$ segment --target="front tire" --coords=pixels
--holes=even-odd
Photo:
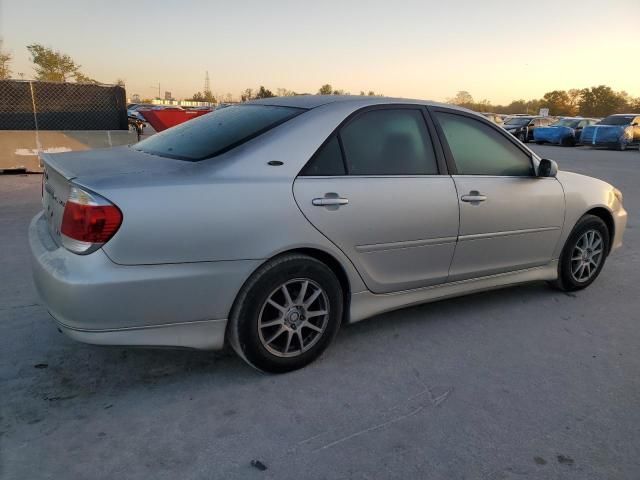
[[[574,291],[586,288],[597,278],[603,267],[609,251],[610,235],[607,226],[599,217],[592,215],[585,215],[577,223],[566,242],[560,257],[558,268],[558,279],[550,284],[563,291]]]
[[[286,254],[268,261],[253,274],[242,289],[236,300],[228,325],[227,336],[229,342],[238,355],[258,370],[274,373],[282,373],[302,368],[319,357],[334,339],[341,323],[343,308],[343,293],[340,283],[331,269],[321,262],[309,256],[298,254]]]

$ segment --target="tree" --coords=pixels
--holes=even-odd
[[[586,116],[603,117],[615,113],[623,112],[628,107],[626,99],[621,93],[614,92],[609,86],[601,85],[596,87],[586,88],[581,91],[581,98],[579,102],[579,111],[581,115]]]
[[[204,102],[204,96],[201,92],[197,92],[188,100],[199,102]]]
[[[26,47],[32,56],[31,61],[35,64],[36,80],[46,81],[65,82],[72,77],[75,77],[81,65],[76,64],[70,56],[39,44],[31,44]]]
[[[75,79],[77,83],[99,84],[100,82],[85,75],[78,71],[76,71],[74,75]]]
[[[276,90],[276,94],[278,97],[289,96],[294,96],[297,94],[293,91],[289,90],[285,88],[279,88]]]
[[[255,96],[256,99],[268,98],[276,96],[269,90],[267,88],[266,90],[264,86],[260,86],[259,90],[258,91]]]
[[[0,80],[8,79],[11,76],[10,63],[12,59],[12,55],[10,53],[6,52],[2,49],[2,42],[0,39]]]
[[[321,95],[331,95],[333,91],[333,89],[331,85],[329,84],[323,84],[318,91],[318,94]]]
[[[467,91],[458,91],[455,97],[448,99],[447,102],[452,104],[462,106],[460,105],[468,106],[472,105],[474,101],[472,95]]]
[[[577,110],[571,103],[571,98],[566,91],[559,90],[555,90],[550,92],[545,93],[541,102],[541,106],[544,108],[548,108],[551,115],[572,116],[576,114]]]
[[[579,89],[570,89],[567,93],[569,97],[569,104],[572,108],[572,111],[576,113],[578,112],[580,99],[581,99],[581,90]]]
[[[246,101],[252,100],[254,98],[253,93],[253,89],[249,88],[246,88],[241,94],[241,101],[245,102]]]

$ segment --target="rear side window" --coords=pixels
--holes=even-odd
[[[265,132],[305,111],[304,109],[277,106],[259,105],[238,105],[224,108],[186,122],[157,134],[134,145],[134,149],[156,155],[183,160],[196,161],[212,157],[229,150]]]
[[[438,174],[437,164],[433,147],[422,113],[418,110],[408,109],[383,109],[368,111],[361,114],[342,128],[340,134],[349,175],[427,175]]]
[[[457,167],[458,173],[462,175],[517,176],[529,176],[533,174],[532,162],[528,155],[507,139],[504,135],[482,122],[465,116],[441,112],[437,112],[436,116],[441,126]]]
[[[342,154],[337,136],[333,135],[331,139],[322,146],[302,171],[300,175],[307,176],[337,176],[346,175]]]

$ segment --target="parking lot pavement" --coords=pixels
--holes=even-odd
[[[588,290],[569,295],[554,291],[543,284],[533,284],[401,310],[345,328],[321,360],[301,371],[279,376],[257,374],[230,353],[94,347],[75,343],[57,332],[31,286],[26,229],[30,219],[40,207],[40,177],[0,176],[0,479],[214,479],[428,478],[433,479],[632,479],[640,473],[640,294],[639,214],[640,210],[640,153],[533,146],[542,156],[559,160],[561,168],[601,177],[623,190],[629,221],[624,247],[609,259],[600,278]],[[252,460],[261,461],[266,471],[251,465]]]

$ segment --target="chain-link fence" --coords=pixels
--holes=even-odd
[[[38,131],[55,130],[67,131],[72,130],[128,130],[125,89],[119,86],[11,80],[0,80],[0,130],[34,130]]]

